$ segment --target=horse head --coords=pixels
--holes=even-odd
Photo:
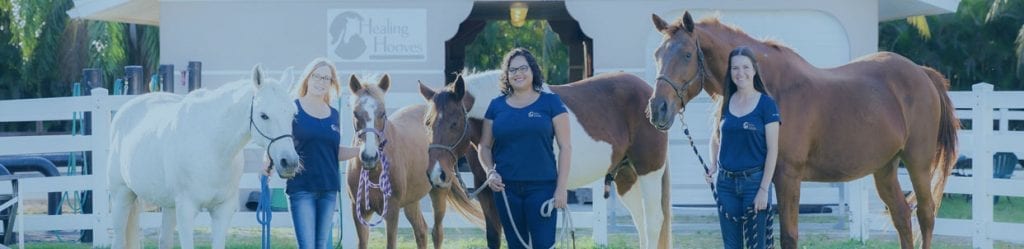
[[[654,53],[655,64],[658,74],[654,93],[648,103],[647,112],[649,120],[656,128],[663,131],[671,128],[676,114],[685,110],[686,103],[693,99],[701,90],[708,75],[705,56],[700,48],[700,43],[695,33],[695,25],[690,14],[686,12],[682,18],[671,24],[667,23],[657,15],[652,15],[655,28],[663,35],[663,40]]]
[[[386,142],[384,133],[387,126],[387,114],[384,100],[385,94],[390,86],[390,81],[389,76],[385,74],[376,85],[364,84],[353,74],[350,78],[350,90],[353,95],[350,105],[352,108],[354,127],[356,131],[356,144],[360,149],[360,153],[358,159],[361,162],[364,169],[371,170],[377,167],[377,163],[380,158],[380,151]]]
[[[458,158],[469,150],[470,127],[468,110],[472,109],[474,102],[474,97],[466,92],[465,82],[461,74],[455,81],[440,91],[435,91],[420,82],[420,92],[429,104],[427,113],[424,121],[429,130],[431,143],[429,147],[429,165],[426,173],[431,183],[435,187],[445,188],[451,185],[449,174],[454,174]]]
[[[255,143],[265,148],[272,163],[275,167],[280,177],[287,179],[294,177],[301,167],[300,161],[291,135],[294,116],[297,114],[297,108],[288,94],[288,80],[283,77],[280,81],[275,82],[264,79],[264,75],[262,67],[258,65],[253,68],[251,80],[255,89],[255,93],[252,98],[249,116],[250,128],[250,134]],[[290,70],[286,70],[285,75],[290,75]]]

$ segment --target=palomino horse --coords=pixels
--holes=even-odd
[[[550,91],[559,94],[569,110],[574,155],[568,181],[569,188],[577,188],[602,179],[608,174],[612,174],[623,203],[629,210],[639,233],[641,248],[671,248],[670,225],[671,218],[668,169],[664,165],[667,146],[667,136],[647,123],[644,113],[645,103],[652,93],[651,87],[640,78],[627,73],[609,73],[565,85],[549,87]],[[500,94],[497,82],[500,71],[490,71],[467,77],[469,84],[461,77],[444,89],[437,91],[420,84],[421,94],[431,103],[427,121],[432,132],[430,159],[433,172],[441,169],[448,175],[454,176],[455,156],[465,154],[479,141],[481,122],[489,102]],[[485,190],[479,200],[486,209],[489,245],[493,248],[499,246],[500,229],[490,190]],[[476,186],[482,186],[485,178],[478,162],[473,162]],[[430,177],[434,186],[442,186],[453,177],[444,178],[434,172]]]
[[[390,78],[385,74],[377,85],[362,84],[354,75],[350,79],[350,89],[353,94],[351,106],[353,111],[354,124],[357,134],[353,142],[360,147],[360,154],[356,161],[348,168],[348,179],[349,194],[352,201],[353,218],[359,238],[359,248],[366,248],[368,241],[368,225],[377,225],[381,221],[386,222],[387,238],[387,248],[395,248],[398,222],[398,211],[403,208],[406,217],[412,225],[418,248],[426,248],[426,224],[419,206],[420,201],[426,194],[430,193],[434,215],[433,243],[435,248],[440,248],[443,240],[443,220],[446,209],[446,201],[451,202],[457,210],[472,222],[479,224],[483,218],[480,208],[464,193],[451,194],[448,188],[433,188],[428,181],[419,172],[425,172],[427,167],[427,128],[422,121],[427,107],[422,104],[404,107],[391,116],[387,116],[384,96],[390,85]],[[384,218],[374,223],[366,222],[375,212]]]
[[[914,244],[910,215],[913,199],[904,196],[897,178],[897,169],[900,161],[905,162],[916,195],[917,213],[923,239],[922,248],[930,248],[936,211],[940,203],[945,183],[956,158],[958,121],[947,94],[947,82],[943,76],[930,68],[919,66],[899,55],[885,52],[868,55],[840,67],[825,69],[815,68],[792,50],[776,43],[755,40],[736,28],[722,24],[716,19],[708,19],[695,24],[687,11],[680,21],[670,24],[653,14],[654,26],[665,36],[655,55],[659,75],[654,95],[649,102],[650,122],[663,131],[669,129],[677,112],[682,113],[686,103],[703,89],[713,96],[721,96],[730,51],[737,46],[749,46],[757,55],[760,73],[769,94],[777,101],[783,120],[779,135],[780,151],[774,179],[781,218],[781,240],[783,248],[797,248],[800,181],[839,182],[849,181],[873,174],[879,195],[889,209],[903,248],[911,248]]]
[[[167,93],[151,93],[139,96],[124,104],[113,117],[108,180],[110,185],[114,233],[113,248],[141,248],[139,235],[140,199],[162,207],[163,217],[160,248],[173,248],[173,232],[177,222],[181,248],[193,248],[193,219],[202,208],[209,210],[212,220],[212,248],[224,248],[226,231],[237,206],[238,187],[243,168],[242,149],[252,140],[267,149],[268,154],[278,165],[278,174],[286,178],[293,177],[299,166],[299,158],[291,138],[292,121],[297,109],[287,93],[287,86],[263,80],[261,67],[257,66],[253,68],[252,79],[230,83],[215,90],[198,90],[184,96]]]

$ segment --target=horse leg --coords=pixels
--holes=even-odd
[[[176,217],[178,225],[178,231],[180,246],[183,249],[190,249],[194,248],[194,220],[198,212],[198,206],[192,203],[192,201],[187,199],[187,197],[177,197],[176,204]]]
[[[639,248],[650,248],[648,241],[648,228],[644,205],[645,205],[645,198],[642,187],[638,184],[636,172],[631,168],[625,168],[620,171],[615,180],[617,191],[621,197],[621,201],[630,213],[639,236]]]
[[[451,192],[447,189],[439,189],[435,188],[430,192],[432,205],[434,216],[434,222],[432,234],[432,239],[434,244],[434,248],[437,249],[441,248],[444,238],[444,230],[443,223],[446,212],[447,201]],[[408,214],[408,209],[405,210]]]
[[[137,205],[137,196],[124,185],[111,187],[112,209],[112,219],[114,233],[112,247],[113,249],[130,248],[139,248],[134,246],[133,240],[138,231],[133,232],[131,231],[133,227],[138,230],[138,220],[131,220],[130,214]],[[132,225],[133,222],[137,224]]]
[[[426,236],[427,226],[418,202],[414,202],[405,207],[403,210],[406,218],[412,226],[413,233],[416,243],[418,249],[425,249],[427,246]],[[388,223],[389,239],[388,241],[390,246],[391,240],[390,240],[392,224],[398,224],[396,223]]]
[[[488,249],[500,249],[502,240],[502,227],[493,196],[494,193],[484,183],[487,179],[486,173],[481,166],[475,149],[471,147],[469,152],[466,154],[467,160],[470,164],[471,170],[474,176],[474,185],[478,188],[486,188],[478,194],[476,198],[479,202],[485,218],[485,230]]]
[[[785,167],[780,164],[777,169],[773,180],[776,186],[776,192],[778,203],[780,229],[781,247],[792,249],[798,248],[799,230],[798,230],[800,187],[802,177],[789,167]]]
[[[160,238],[159,249],[170,249],[174,248],[174,230],[176,225],[176,221],[175,217],[176,213],[176,208],[162,208],[162,221],[160,234]]]
[[[212,249],[221,249],[225,248],[226,238],[231,219],[237,207],[230,201],[224,201],[210,210],[212,235]],[[238,198],[230,198],[227,200],[233,200]]]
[[[358,249],[366,249],[368,245],[368,227],[361,223],[358,219],[365,219],[366,217],[362,217],[357,214],[357,208],[361,208],[356,203],[358,202],[354,201],[351,204],[352,216],[352,220],[355,226],[358,239]]]
[[[398,217],[398,213],[401,209],[397,204],[402,199],[401,196],[395,195],[397,196],[392,196],[390,201],[395,204],[389,206],[386,212],[388,213],[384,217],[386,225],[386,233],[387,249],[395,249],[397,245],[397,235]]]
[[[670,221],[671,213],[669,209],[669,193],[667,173],[667,166],[660,169],[638,177],[637,185],[643,190],[644,217],[646,226],[646,237],[640,239],[645,240],[649,248],[661,248],[666,249],[671,248],[671,240],[669,235],[670,229]]]
[[[897,172],[899,160],[895,158],[888,166],[880,169],[874,173],[874,178],[877,191],[879,196],[889,209],[891,218],[900,238],[901,248],[913,248],[913,236],[910,218],[910,209],[904,196],[898,181],[898,176]]]
[[[932,180],[933,174],[931,171],[932,161],[934,154],[935,146],[929,146],[913,147],[908,145],[903,157],[909,174],[917,201],[917,213],[918,221],[922,238],[922,244],[921,248],[926,249],[931,248],[931,243],[935,220],[936,210],[935,202],[932,192]],[[931,147],[931,150],[917,151],[912,151],[912,149],[918,149],[922,147]],[[941,169],[934,169],[940,172]]]

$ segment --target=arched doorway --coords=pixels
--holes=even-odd
[[[542,2],[526,2],[529,9],[526,20],[545,20],[552,30],[566,47],[568,55],[567,74],[568,78],[566,82],[555,82],[560,83],[574,82],[592,76],[592,39],[584,34],[578,22],[569,14],[563,1],[546,1]],[[466,65],[466,46],[473,42],[489,23],[495,21],[504,21],[509,19],[509,10],[514,1],[490,1],[486,2],[475,2],[469,16],[461,23],[457,33],[445,43],[445,50],[446,62],[445,67],[446,83],[454,81],[454,77],[463,70]]]

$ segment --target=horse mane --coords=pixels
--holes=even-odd
[[[720,19],[721,14],[718,11],[713,14],[702,18],[694,25],[707,29],[716,29],[740,38],[745,38],[757,43],[773,49],[779,52],[788,52],[796,54],[794,50],[775,38],[768,38],[758,39],[754,38],[737,26],[730,24],[722,23]],[[671,24],[668,28],[670,33],[673,33],[684,28],[682,17]]]

